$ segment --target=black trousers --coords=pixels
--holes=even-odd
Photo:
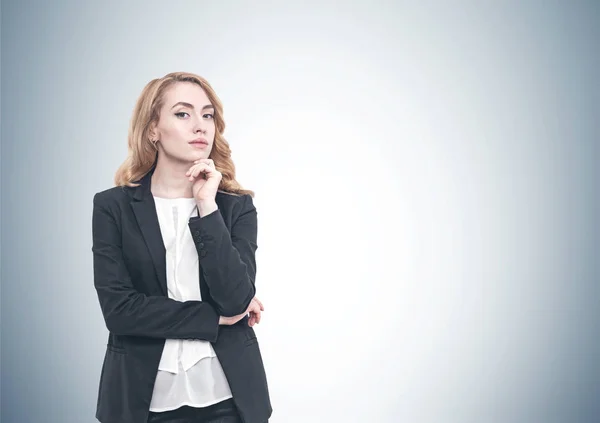
[[[201,408],[187,406],[183,406],[176,409],[164,412],[150,412],[148,418],[147,423],[243,423],[231,398],[210,406]]]

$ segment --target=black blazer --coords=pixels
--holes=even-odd
[[[109,335],[99,383],[96,417],[101,423],[146,423],[156,375],[166,339],[200,339],[211,341],[229,383],[235,403],[244,423],[261,423],[267,421],[272,412],[264,367],[256,336],[246,317],[233,326],[219,326],[219,316],[234,316],[244,313],[255,294],[257,213],[250,195],[235,195],[218,192],[216,198],[219,210],[203,217],[194,217],[189,220],[189,226],[198,252],[200,271],[199,283],[203,300],[181,302],[168,298],[167,289],[165,251],[153,197],[150,188],[152,169],[139,182],[139,187],[115,187],[96,193],[93,199],[93,215],[92,219],[94,284]]]

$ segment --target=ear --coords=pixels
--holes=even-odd
[[[157,131],[155,123],[151,123],[149,127],[148,136],[151,141],[156,140],[160,139],[159,138],[158,129]]]

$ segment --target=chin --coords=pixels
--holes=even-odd
[[[209,152],[205,152],[201,151],[194,154],[192,154],[192,161],[194,161],[200,159],[205,159],[209,157],[210,153]]]

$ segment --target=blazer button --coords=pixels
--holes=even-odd
[[[200,231],[198,230],[197,229],[194,233],[195,236],[199,236],[200,235]]]
[[[203,248],[204,247],[204,243],[200,242],[198,245],[199,248]]]
[[[206,250],[201,250],[200,253],[201,257],[207,256],[205,255],[207,254]]]

